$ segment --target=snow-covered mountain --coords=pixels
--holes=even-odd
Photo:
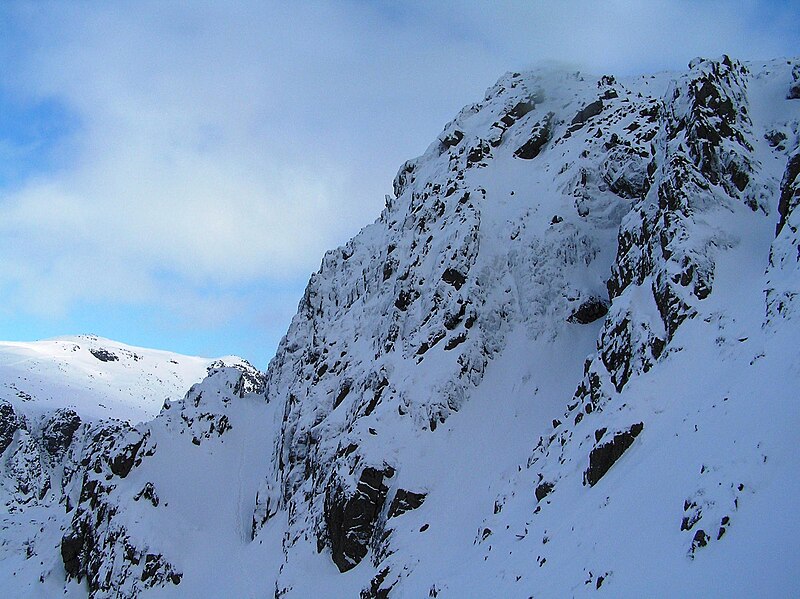
[[[211,369],[207,378],[146,423],[95,422],[74,427],[59,413],[26,430],[11,403],[1,405],[3,529],[0,591],[16,596],[119,597],[482,597],[792,596],[800,560],[795,506],[800,498],[798,439],[800,243],[800,60],[743,63],[726,58],[693,61],[686,72],[620,78],[543,70],[507,74],[476,104],[464,108],[421,157],[402,165],[380,218],[342,247],[327,253],[265,375],[244,364]]]
[[[192,384],[199,382],[206,376],[209,368],[222,363],[230,366],[242,362],[241,358],[231,357],[212,359],[181,355],[170,352],[136,347],[91,335],[80,335],[35,342],[0,342],[0,400],[8,401],[19,410],[32,415],[60,408],[73,409],[84,419],[116,418],[135,423],[152,419],[158,414],[165,400],[180,400]]]
[[[101,453],[115,444],[114,438],[134,430],[131,425],[151,420],[163,409],[182,401],[190,387],[223,368],[233,368],[260,380],[261,375],[243,359],[233,356],[211,359],[137,347],[90,335],[80,335],[30,343],[0,342],[0,452],[2,459],[0,474],[0,499],[7,510],[2,519],[2,540],[0,546],[0,595],[7,597],[25,596],[25,584],[37,580],[45,563],[32,560],[33,547],[44,538],[51,544],[48,569],[57,558],[66,507],[70,507],[81,491],[81,480],[93,451]],[[30,590],[31,596],[54,596],[54,589],[37,585]]]

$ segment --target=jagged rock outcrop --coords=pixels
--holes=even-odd
[[[419,493],[398,488],[387,514],[388,518],[392,518],[412,510],[419,508],[424,502],[426,495],[425,493]]]
[[[57,409],[49,416],[42,429],[42,439],[44,447],[51,456],[56,457],[63,455],[70,445],[76,432],[79,428],[81,424],[81,419],[75,411],[70,409]]]
[[[608,312],[608,302],[599,298],[592,297],[585,301],[566,319],[570,322],[581,324],[588,324],[604,317]]]
[[[11,404],[5,400],[0,403],[0,454],[2,454],[11,443],[15,433],[20,427],[17,416]]]
[[[776,235],[780,234],[789,216],[800,203],[800,169],[800,151],[790,157],[781,183],[780,192],[780,197],[778,205],[778,211],[780,218],[776,231]]]
[[[643,423],[638,423],[633,425],[627,430],[614,434],[612,438],[603,443],[597,445],[589,454],[589,465],[584,474],[584,482],[590,486],[594,486],[608,471],[613,465],[633,443],[635,438],[643,431]]]
[[[325,522],[333,560],[341,572],[346,572],[358,564],[366,554],[371,540],[376,530],[376,524],[386,498],[388,489],[383,480],[394,477],[394,469],[390,467],[379,469],[367,466],[361,473],[354,491],[350,494],[335,483],[330,486],[325,502]]]
[[[533,126],[529,139],[513,153],[515,157],[523,159],[530,160],[536,157],[550,140],[552,135],[553,120],[556,114],[550,112]]]
[[[770,250],[767,290],[767,314],[769,322],[779,322],[791,316],[797,309],[797,298],[800,294],[800,284],[798,280],[800,273],[800,213],[796,209],[800,202],[800,151],[793,154],[789,159],[781,181],[778,209],[779,219],[776,228],[776,237]]]
[[[112,352],[104,348],[94,348],[90,349],[90,353],[98,360],[102,362],[114,362],[119,360],[118,356]]]
[[[800,66],[795,65],[792,71],[792,81],[787,95],[787,99],[800,99]]]
[[[140,585],[142,571],[140,565],[144,557],[143,552],[135,546],[126,529],[115,517],[119,508],[112,497],[120,480],[129,475],[137,460],[141,462],[142,457],[139,453],[147,437],[129,426],[109,424],[87,432],[89,446],[81,465],[85,468],[80,484],[77,502],[71,520],[70,527],[61,540],[61,553],[66,573],[79,581],[86,579],[91,597],[101,597],[117,592],[127,596],[134,596],[150,584]]]
[[[285,423],[275,465],[282,491],[276,494],[273,482],[260,493],[255,528],[277,509],[287,509],[290,514],[312,514],[297,527],[310,526],[317,538],[329,538],[321,515],[331,470],[354,472],[365,453],[373,462],[386,459],[402,440],[380,423],[407,422],[412,429],[434,431],[462,406],[465,397],[481,380],[488,361],[505,348],[507,336],[520,322],[531,337],[553,338],[568,319],[587,322],[602,315],[604,278],[613,256],[598,243],[618,226],[622,212],[612,207],[621,197],[602,193],[603,175],[587,169],[625,148],[622,161],[632,164],[614,177],[621,189],[641,189],[636,173],[645,172],[656,122],[645,123],[623,140],[609,128],[621,118],[627,125],[652,108],[610,78],[598,83],[600,112],[567,95],[583,82],[571,75],[547,73],[531,80],[512,73],[487,92],[484,103],[465,108],[421,158],[403,165],[394,183],[395,194],[378,220],[345,246],[327,254],[318,273],[312,277],[294,321],[268,371],[266,395],[283,403]],[[536,227],[528,228],[530,212],[512,196],[490,193],[476,182],[481,169],[504,156],[540,160],[547,144],[564,144],[567,131],[572,139],[583,138],[588,149],[579,160],[566,166],[558,180],[577,207],[575,216],[555,223],[542,234]],[[493,204],[506,203],[513,217],[506,224],[495,222]],[[563,78],[567,89],[541,92],[549,77]],[[484,240],[501,230],[509,242],[484,248]],[[428,380],[425,394],[414,393],[408,379]],[[578,272],[589,273],[587,285],[574,286]],[[563,123],[577,112],[584,116],[570,128]],[[372,429],[380,439],[379,446],[369,441]]]
[[[747,68],[739,62],[724,57],[719,61],[693,60],[689,74],[671,87],[665,102],[655,110],[659,133],[654,139],[655,154],[648,168],[652,185],[650,192],[635,203],[620,227],[616,257],[607,286],[612,303],[612,315],[607,319],[601,335],[599,356],[588,366],[586,376],[576,395],[583,404],[589,403],[596,407],[598,396],[607,394],[592,384],[608,375],[618,393],[634,373],[648,372],[684,320],[695,316],[697,303],[707,298],[713,289],[716,253],[727,244],[734,243],[725,233],[703,225],[708,216],[720,210],[730,210],[733,202],[741,201],[753,210],[764,210],[766,193],[758,177],[759,165],[753,156],[751,122],[748,113],[746,86]],[[630,301],[636,301],[636,310],[629,309]]]
[[[83,474],[69,528],[61,540],[61,553],[65,570],[70,578],[87,581],[91,597],[119,596],[135,597],[148,588],[180,584],[184,574],[163,548],[159,548],[138,531],[138,519],[131,520],[127,513],[133,503],[145,499],[153,509],[163,505],[153,482],[148,480],[135,494],[125,481],[147,461],[170,460],[159,453],[157,438],[166,434],[184,436],[195,447],[206,441],[216,442],[233,427],[228,411],[233,403],[254,395],[246,389],[259,389],[263,377],[247,363],[228,368],[219,363],[209,368],[209,378],[191,388],[183,400],[165,405],[161,415],[151,424],[134,427],[120,423],[108,423],[89,429],[81,463]],[[119,503],[120,492],[128,496],[132,504]]]

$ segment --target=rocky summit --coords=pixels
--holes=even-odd
[[[3,503],[0,592],[8,597],[208,597],[343,598],[641,596],[791,596],[800,559],[798,451],[800,356],[800,59],[745,62],[726,57],[693,60],[685,72],[622,77],[543,69],[504,75],[480,101],[464,108],[420,157],[402,164],[380,217],[343,246],[327,253],[311,278],[286,335],[264,374],[239,359],[202,364],[205,377],[181,397],[164,390],[193,383],[189,374],[168,375],[170,362],[99,341],[60,357],[60,403],[46,402],[19,361],[0,389],[0,499]],[[140,374],[123,388],[97,387],[96,379],[126,367]],[[156,417],[115,416],[111,403],[130,413],[132,397],[139,409],[164,404]],[[80,357],[95,370],[68,366]]]

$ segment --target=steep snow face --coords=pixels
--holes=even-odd
[[[535,353],[568,356],[561,364],[566,382],[579,378],[583,357],[593,349],[597,325],[579,325],[602,316],[607,308],[606,280],[613,260],[617,230],[632,198],[645,193],[658,104],[610,78],[588,81],[577,74],[540,72],[508,75],[488,92],[483,102],[464,109],[423,156],[404,165],[395,181],[396,198],[389,199],[381,218],[344,247],[327,254],[319,272],[313,276],[296,317],[268,371],[268,396],[286,404],[286,425],[279,443],[278,480],[266,499],[301,517],[322,545],[339,543],[331,536],[331,521],[339,518],[365,467],[382,471],[385,479],[404,459],[403,454],[446,423],[482,381],[489,361],[507,350],[509,337],[517,339],[516,350],[536,345]],[[365,552],[375,522],[363,529],[349,556],[333,550],[341,570],[356,565]],[[290,508],[299,499],[311,509]]]
[[[336,582],[304,573],[328,553],[341,572],[342,597],[360,587],[366,596],[423,594],[461,596],[482,588],[488,593],[512,574],[504,565],[510,553],[520,572],[502,595],[538,596],[549,576],[554,597],[580,586],[599,588],[607,578],[587,557],[580,573],[522,575],[548,559],[531,542],[508,545],[487,570],[492,532],[535,510],[537,497],[555,502],[563,487],[578,486],[554,516],[563,528],[573,508],[589,514],[595,487],[623,454],[657,435],[660,441],[649,476],[660,471],[692,481],[684,499],[691,505],[709,486],[657,459],[675,452],[690,470],[687,451],[659,432],[702,412],[705,419],[722,399],[692,377],[678,400],[671,381],[714,364],[714,385],[736,393],[780,368],[778,361],[751,368],[754,354],[735,345],[763,335],[765,274],[776,222],[790,222],[797,174],[786,161],[798,144],[798,105],[790,97],[793,61],[746,65],[725,57],[716,61],[696,60],[683,75],[664,74],[628,80],[544,72],[506,75],[478,104],[465,108],[421,157],[402,166],[382,217],[345,246],[326,255],[269,370],[267,393],[286,407],[272,476],[259,494],[258,520],[284,509],[289,514],[285,564],[278,582],[278,594],[309,596]],[[796,226],[788,227],[772,252],[770,305],[782,313],[796,292]],[[690,568],[692,556],[709,542],[688,523],[659,548],[676,557],[673,573]],[[739,470],[709,448],[708,460],[719,460],[736,506],[749,465]],[[522,498],[490,527],[477,515],[476,504],[500,515],[506,495]],[[646,374],[653,383],[649,409],[626,387]],[[748,420],[735,410],[710,426],[717,435]],[[645,592],[659,576],[654,570],[640,588],[632,578],[617,583],[619,592]],[[753,442],[758,446],[772,434],[773,421],[754,421]],[[520,540],[537,528],[527,516],[511,538]],[[563,561],[575,550],[576,535],[562,545]],[[750,446],[739,455],[743,464],[759,460]],[[699,576],[708,585],[720,571],[711,568]],[[584,531],[596,546],[603,545],[597,529]],[[412,492],[417,509],[398,510]],[[704,439],[697,439],[692,460],[704,454]],[[733,517],[725,513],[716,524],[705,525],[726,528]],[[635,497],[637,488],[627,481],[622,496]],[[534,536],[549,543],[546,525]],[[495,483],[505,476],[514,482],[506,489]],[[621,539],[613,528],[604,528],[606,538]],[[699,579],[686,574],[687,593]],[[657,418],[669,397],[669,417]],[[538,436],[540,443],[532,456],[526,450]],[[707,498],[718,512],[724,498]],[[452,567],[443,554],[466,566]],[[640,513],[633,519],[648,531]]]
[[[75,411],[85,420],[116,418],[134,423],[152,419],[160,410],[166,399],[180,400],[188,389],[207,375],[207,369],[220,360],[189,356],[132,346],[90,335],[82,335],[35,342],[0,342],[0,400],[8,401],[19,411],[34,416],[59,408],[67,408]],[[228,366],[243,362],[240,358],[230,357],[221,359]]]
[[[463,109],[421,157],[403,164],[381,217],[344,246],[325,255],[265,376],[246,366],[216,368],[181,401],[169,401],[152,423],[84,425],[65,409],[28,427],[10,404],[0,404],[5,551],[1,581],[18,595],[116,596],[435,597],[564,597],[606,592],[619,597],[673,594],[677,596],[788,595],[800,560],[794,506],[799,498],[796,388],[800,375],[798,303],[800,108],[797,59],[748,64],[724,58],[693,61],[687,72],[619,79],[542,70],[504,75],[481,102]]]

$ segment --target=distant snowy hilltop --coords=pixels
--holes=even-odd
[[[800,59],[743,63],[726,58],[693,61],[686,72],[620,78],[543,70],[507,74],[477,103],[463,109],[422,156],[402,165],[381,216],[344,246],[326,253],[266,374],[235,358],[211,362],[89,337],[0,346],[0,500],[5,505],[0,538],[0,595],[10,597],[261,597],[288,598],[641,597],[789,597],[796,594],[800,557],[800,401]]]
[[[71,409],[85,419],[118,418],[134,424],[155,418],[166,400],[180,400],[191,385],[204,379],[210,367],[245,363],[240,358],[228,357],[216,360],[179,355],[175,353],[134,347],[90,335],[83,335],[29,343],[13,342],[0,342],[0,399],[8,401],[21,413],[33,416],[64,408]]]

